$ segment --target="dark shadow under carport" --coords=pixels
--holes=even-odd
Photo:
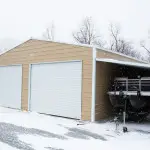
[[[109,100],[109,97],[107,93],[111,85],[116,77],[127,77],[132,79],[133,78],[144,77],[150,77],[150,65],[146,64],[143,63],[143,67],[140,63],[131,63],[130,65],[128,61],[126,65],[124,61],[121,65],[120,63],[118,64],[113,62],[109,62],[97,61],[96,64],[96,94],[95,99],[96,97],[95,106],[95,120],[98,120],[105,119],[111,116],[112,114],[112,106]]]

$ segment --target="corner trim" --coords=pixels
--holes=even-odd
[[[97,48],[93,47],[93,55],[92,70],[92,97],[91,112],[91,121],[94,122],[95,120],[95,102],[96,104],[95,100],[96,101],[95,97],[96,89],[96,49]]]

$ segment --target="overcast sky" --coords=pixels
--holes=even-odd
[[[50,24],[53,21],[55,25],[55,40],[60,41],[66,41],[73,42],[72,37],[72,31],[76,30],[79,26],[82,19],[87,16],[91,16],[92,17],[97,28],[104,38],[108,40],[108,23],[112,22],[120,24],[122,33],[122,36],[133,41],[137,48],[140,40],[147,38],[150,27],[150,18],[149,20],[150,12],[150,0],[0,0],[0,48],[10,48],[19,43],[32,37],[37,38],[41,38],[44,31]]]

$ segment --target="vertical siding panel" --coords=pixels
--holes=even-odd
[[[27,111],[28,109],[28,81],[29,69],[29,65],[27,64],[23,64],[23,69],[22,84],[22,88],[23,86],[22,91],[22,109]]]
[[[107,117],[111,114],[111,110],[112,110],[108,95],[107,94],[108,87],[110,82],[111,70],[111,66],[106,63],[101,62],[97,62],[96,67],[97,65],[96,80],[96,102],[95,111],[96,109],[95,119],[98,120],[103,119]]]

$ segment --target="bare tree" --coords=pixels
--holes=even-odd
[[[100,36],[96,34],[96,30],[93,23],[92,18],[88,17],[86,17],[83,21],[81,26],[78,31],[77,31],[73,33],[73,38],[74,38],[76,42],[84,44],[95,45],[97,45],[101,47],[104,46],[104,42],[103,42],[101,37]]]
[[[142,40],[140,43],[141,47],[145,50],[146,50],[148,55],[147,56],[145,59],[146,59],[146,61],[150,62],[150,48],[146,43],[146,41]],[[150,39],[149,36],[148,39]],[[149,34],[150,34],[150,33],[149,32]]]
[[[109,30],[111,38],[110,43],[109,49],[113,50],[114,51],[118,51],[116,52],[122,53],[126,55],[128,55],[134,57],[139,58],[140,56],[139,52],[135,51],[135,50],[132,43],[130,41],[126,41],[125,39],[121,37],[120,31],[120,27],[117,25],[115,25],[111,23],[109,26]]]
[[[145,41],[141,41],[140,43],[141,47],[145,49],[148,53],[150,56],[150,48],[147,47]]]
[[[52,24],[48,27],[47,27],[45,32],[43,34],[44,39],[48,40],[52,41],[50,40],[54,40],[54,33],[55,27],[53,21]]]
[[[117,51],[118,53],[120,50],[119,44],[120,36],[119,38],[120,34],[120,27],[112,24],[112,22],[109,26],[109,30],[111,38],[110,45],[110,49],[113,50]]]
[[[150,62],[150,43],[149,45],[150,41],[150,29],[148,32],[148,36],[147,40],[142,40],[140,43],[140,44],[143,49],[147,51],[147,56],[146,59],[145,57],[146,61]]]

